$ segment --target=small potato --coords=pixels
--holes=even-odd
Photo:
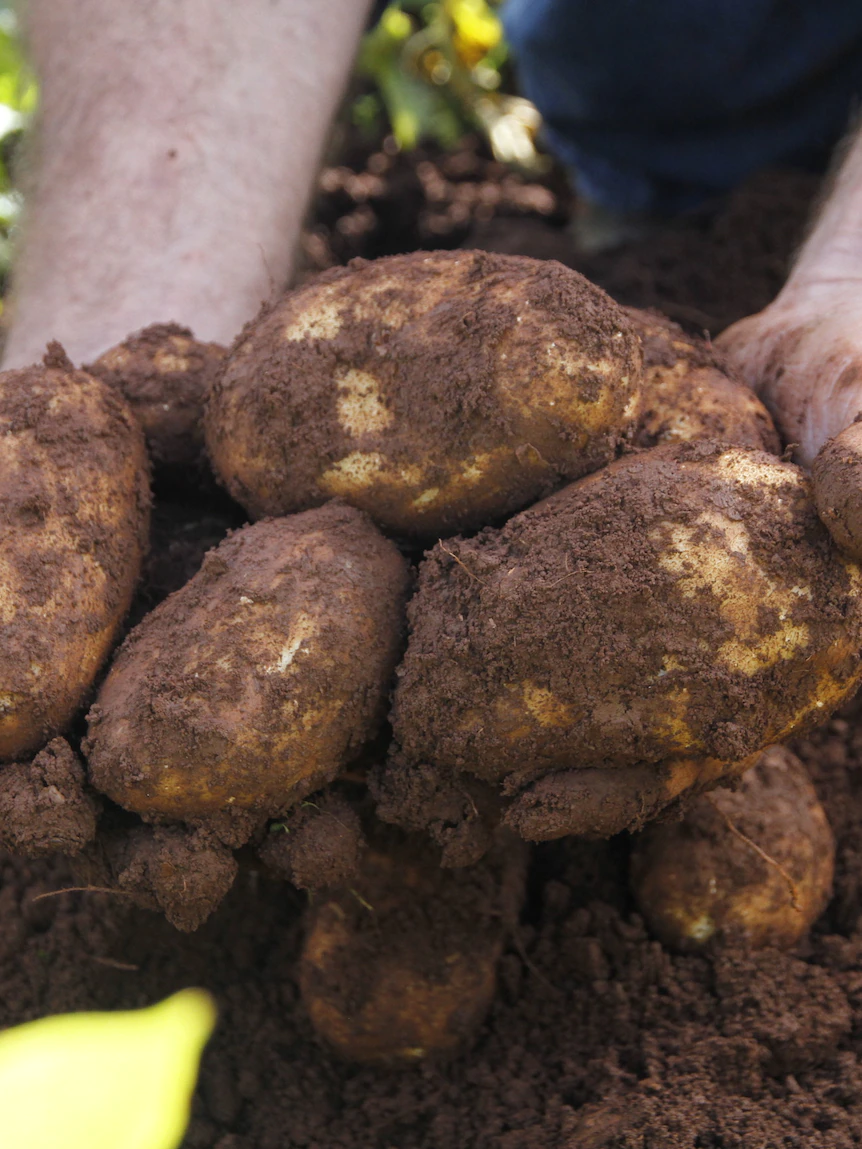
[[[151,325],[106,352],[85,369],[123,394],[144,428],[149,451],[157,471],[193,468],[202,462],[204,451],[202,419],[204,403],[216,374],[222,366],[227,349],[215,343],[202,343],[194,339],[191,330],[173,323]]]
[[[409,611],[411,634],[395,691],[392,721],[398,749],[385,770],[467,772],[495,785],[510,804],[504,820],[532,840],[569,833],[606,834],[631,826],[686,791],[743,769],[752,754],[826,718],[862,682],[862,571],[838,555],[815,513],[808,480],[800,469],[765,453],[700,441],[653,449],[618,461],[516,516],[500,529],[442,543],[427,554]],[[409,795],[410,785],[383,779],[386,820],[400,821],[397,793]]]
[[[409,254],[335,269],[289,295],[247,327],[232,350],[224,375],[214,387],[204,421],[211,460],[231,494],[255,517],[298,511],[338,496],[367,511],[382,528],[407,535],[431,537],[477,527],[529,504],[561,483],[607,464],[637,415],[641,362],[638,341],[620,308],[582,276],[554,262],[468,251]]]
[[[115,640],[131,601],[147,544],[149,513],[148,471],[143,435],[124,400],[102,382],[74,369],[58,344],[52,344],[43,365],[0,373],[0,725],[0,762],[24,758],[64,730],[83,701]]]
[[[147,816],[191,820],[234,807],[265,815],[278,815],[302,797],[328,782],[374,733],[383,716],[387,690],[400,648],[408,573],[404,559],[361,513],[345,505],[334,504],[293,517],[262,522],[236,532],[207,556],[198,575],[144,618],[122,647],[90,713],[86,748],[93,784],[121,806]]]
[[[496,967],[508,934],[516,920],[524,897],[525,855],[516,840],[500,845],[475,870],[443,871],[429,845],[409,839],[400,841],[380,839],[366,852],[359,875],[343,890],[311,906],[300,967],[300,982],[303,1001],[318,1035],[346,1059],[364,1063],[411,1063],[427,1057],[445,1057],[460,1051],[475,1035],[493,999],[496,985]]]
[[[856,562],[862,562],[862,422],[856,422],[826,443],[815,459],[812,468],[814,495],[819,515],[842,551]]]
[[[651,930],[665,945],[682,950],[697,948],[713,938],[736,938],[754,947],[792,948],[802,939],[825,908],[831,895],[835,854],[834,839],[825,814],[802,763],[786,749],[773,747],[744,775],[737,791],[719,790],[691,802],[682,821],[651,825],[636,839],[631,860],[631,883],[638,905]]]
[[[780,441],[768,411],[747,385],[727,375],[721,356],[707,342],[688,335],[679,326],[657,312],[626,308],[625,312],[640,336],[644,359],[641,410],[635,441],[638,446],[647,447],[702,438],[779,453]]]

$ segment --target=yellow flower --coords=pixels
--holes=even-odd
[[[186,1129],[201,1052],[215,1025],[216,1012],[212,997],[202,990],[188,989],[148,1008],[126,1012],[76,1013],[47,1017],[0,1033],[0,1144],[7,1149],[177,1149]]]
[[[473,67],[499,43],[503,34],[502,23],[484,0],[446,0],[445,9],[454,25],[454,46],[462,61],[469,67]]]

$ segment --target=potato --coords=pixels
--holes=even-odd
[[[625,312],[640,336],[644,358],[641,409],[635,441],[639,446],[650,447],[660,444],[706,438],[776,453],[780,452],[780,441],[768,411],[747,385],[728,375],[721,357],[709,343],[686,334],[679,326],[657,312],[626,308]]]
[[[43,365],[0,373],[0,645],[0,762],[23,758],[63,731],[83,701],[115,640],[133,595],[147,541],[149,509],[148,473],[143,434],[124,401],[103,383],[73,368],[60,347],[52,343]]]
[[[814,497],[820,517],[841,549],[856,562],[862,562],[862,423],[854,423],[826,443],[816,457],[812,466]]]
[[[431,768],[449,775],[466,771],[497,787],[510,805],[505,819],[532,840],[569,833],[610,833],[634,824],[693,785],[712,784],[724,773],[740,771],[752,754],[826,718],[862,681],[862,571],[836,553],[814,510],[809,483],[801,469],[761,452],[701,441],[657,448],[622,459],[514,517],[502,528],[442,543],[427,554],[409,611],[411,634],[395,691],[392,723],[399,750],[387,768],[402,773]],[[385,818],[398,821],[397,796],[411,785],[384,778]]]
[[[331,779],[374,733],[383,716],[389,682],[399,651],[408,574],[405,560],[359,511],[336,503],[292,517],[262,522],[235,532],[207,556],[198,575],[144,618],[122,647],[89,715],[89,734],[85,746],[93,784],[121,806],[146,816],[190,820],[233,808],[274,816]]]
[[[744,775],[737,791],[720,790],[692,801],[682,821],[650,825],[636,840],[631,859],[631,882],[638,906],[653,933],[666,945],[676,949],[695,949],[713,938],[736,939],[754,947],[793,948],[825,909],[831,895],[835,854],[834,839],[825,814],[802,763],[788,750],[774,746]],[[752,846],[733,831],[732,826],[751,841]],[[755,846],[772,859],[769,863]]]
[[[379,838],[364,856],[360,872],[349,888],[311,905],[300,966],[300,983],[303,1001],[318,1035],[346,1059],[367,1063],[411,1063],[427,1057],[443,1057],[460,1051],[475,1035],[495,995],[497,963],[524,898],[525,856],[515,840],[502,843],[474,870],[442,871],[432,850],[414,839],[395,840],[390,833],[388,840]]]
[[[339,495],[369,513],[385,530],[430,538],[483,524],[529,504],[561,483],[607,464],[637,415],[641,359],[638,342],[620,308],[579,274],[553,262],[456,250],[405,255],[335,269],[289,295],[247,327],[232,350],[224,375],[212,391],[204,422],[211,460],[231,494],[255,517],[298,511]]]
[[[107,351],[85,370],[104,381],[124,395],[143,426],[149,451],[157,471],[168,469],[185,471],[201,464],[204,452],[202,418],[204,402],[216,374],[222,366],[227,350],[219,344],[197,342],[189,329],[173,323],[152,325],[130,336],[117,346]]]

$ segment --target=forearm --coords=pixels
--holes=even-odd
[[[815,294],[832,295],[836,287],[862,280],[862,129],[858,129],[845,145],[843,159],[828,187],[821,209],[800,251],[782,294],[783,300],[792,300],[800,294],[810,297]]]
[[[154,321],[173,320],[189,325],[199,338],[226,342],[288,276],[292,252],[328,125],[344,83],[369,5],[367,0],[247,0],[241,4],[212,0],[81,0],[72,6],[59,0],[29,0],[28,28],[33,59],[41,82],[41,108],[29,169],[23,241],[15,269],[6,365],[33,361],[48,337],[59,338],[76,361],[91,358],[135,329]]]

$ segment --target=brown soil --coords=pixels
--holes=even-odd
[[[76,882],[63,862],[7,860],[0,863],[0,1025],[56,1011],[139,1006],[191,983],[209,987],[219,999],[222,1020],[206,1056],[185,1149],[648,1149],[848,1148],[862,1141],[862,719],[851,709],[799,746],[837,837],[835,893],[810,942],[793,955],[728,948],[675,957],[650,936],[633,909],[627,885],[628,838],[592,843],[569,839],[535,849],[525,915],[500,964],[500,989],[474,1046],[447,1065],[424,1064],[403,1070],[356,1068],[334,1058],[317,1043],[299,999],[298,968],[305,894],[245,867],[224,904],[196,934],[180,934],[161,916],[133,906],[125,894],[70,893],[38,898]],[[691,329],[712,331],[767,302],[778,286],[813,187],[805,176],[756,181],[724,210],[684,222],[664,236],[594,262],[590,274],[628,305],[659,307]],[[207,513],[175,503],[155,507],[158,547],[150,562],[139,613],[192,574],[204,550],[243,517],[222,503]],[[398,158],[405,194],[383,169],[381,196],[366,198],[376,222],[346,255],[371,255],[442,243],[417,232],[415,190],[433,183],[449,162],[425,157],[425,176]],[[504,211],[499,231],[514,252],[558,255],[563,248],[559,203],[552,199],[551,211],[518,221]],[[339,169],[341,206],[309,234],[353,235],[347,221],[363,204],[349,193],[350,178]],[[457,203],[454,190],[437,182],[438,219]],[[464,222],[448,234],[462,242]]]

